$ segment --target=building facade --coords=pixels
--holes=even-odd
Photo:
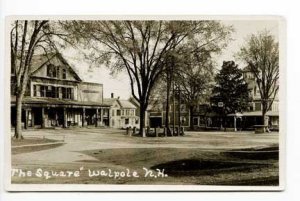
[[[114,94],[111,94],[111,98],[105,98],[104,101],[105,104],[110,106],[109,117],[110,115],[109,122],[110,127],[115,128],[122,128],[124,129],[129,127],[131,128],[135,127],[139,128],[139,117],[137,113],[137,107],[129,100],[122,100],[118,98],[114,98]]]
[[[77,126],[81,127],[86,126],[109,126],[109,105],[105,105],[103,102],[103,84],[84,82],[81,79],[60,53],[56,53],[47,56],[43,55],[38,55],[33,58],[32,65],[30,68],[30,76],[29,83],[26,90],[22,105],[22,123],[24,128],[33,127],[47,128],[50,127],[65,127]],[[15,79],[13,74],[11,77],[11,125],[15,126],[16,113],[15,106],[16,101],[15,94]]]
[[[174,127],[172,126],[178,127],[180,124],[180,127],[189,127],[190,125],[190,114],[187,105],[183,103],[179,104],[178,105],[178,101],[173,102],[169,104],[169,113],[168,117],[169,127]],[[157,102],[153,101],[155,102],[149,106],[146,115],[147,122],[145,123],[148,125],[152,128],[159,127],[165,127],[166,123],[167,112],[166,111],[166,104],[164,103]]]
[[[249,67],[247,67],[243,69],[243,76],[247,83],[250,90],[250,96],[252,100],[249,104],[249,109],[247,112],[243,112],[242,116],[243,122],[245,128],[250,127],[254,125],[261,125],[263,124],[262,113],[262,109],[261,98],[258,86],[254,74],[250,71]],[[266,116],[268,120],[268,124],[271,129],[278,130],[279,128],[279,94],[277,93],[276,92],[275,97],[273,102],[272,103],[270,99],[270,104],[272,104],[269,111],[267,111]],[[278,81],[276,84],[279,85]]]

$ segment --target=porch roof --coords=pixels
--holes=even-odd
[[[106,104],[102,104],[98,102],[84,101],[69,100],[52,98],[38,97],[40,98],[32,97],[24,97],[23,102],[24,105],[34,106],[38,105],[47,106],[54,106],[73,107],[82,107],[86,106],[89,107],[110,107],[110,105]],[[17,97],[13,96],[11,98],[11,104],[12,106],[16,104],[16,98]]]
[[[249,112],[245,112],[241,115],[246,116],[262,116],[262,111],[253,111]],[[279,111],[268,111],[266,114],[266,116],[279,116]]]

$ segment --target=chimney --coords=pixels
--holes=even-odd
[[[111,93],[111,98],[114,98],[114,93]]]

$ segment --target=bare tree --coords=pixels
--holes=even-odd
[[[57,34],[51,29],[49,25],[49,21],[45,20],[39,21],[40,20],[28,21],[29,20],[18,21],[18,20],[13,22],[10,34],[11,60],[11,71],[14,76],[15,86],[14,84],[16,99],[16,117],[15,138],[22,139],[22,104],[24,95],[28,85],[28,81],[30,76],[30,71],[32,60],[35,54],[41,54],[42,52],[46,54],[55,49],[55,46],[51,39],[54,34],[60,38],[64,35],[62,34]]]
[[[279,45],[273,36],[267,30],[256,35],[253,34],[246,42],[246,46],[242,47],[239,53],[239,57],[245,61],[248,65],[251,71],[255,77],[256,83],[258,87],[260,95],[262,107],[262,116],[264,125],[268,125],[268,121],[266,121],[266,114],[271,108],[274,100],[278,92],[279,88],[278,82],[279,78]]]
[[[71,22],[65,22],[65,26],[66,30],[72,30],[75,37],[80,41],[84,41],[88,48],[93,48],[92,54],[95,61],[108,64],[113,71],[124,70],[127,72],[130,81],[132,96],[140,103],[140,134],[145,136],[143,129],[145,124],[145,112],[148,106],[151,92],[156,81],[166,65],[166,58],[170,51],[174,51],[179,44],[183,44],[187,40],[200,40],[204,38],[203,36],[210,34],[212,38],[218,32],[226,32],[227,30],[217,22],[213,21],[75,21]]]

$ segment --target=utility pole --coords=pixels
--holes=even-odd
[[[179,85],[178,87],[178,134],[180,134],[181,128],[181,90]]]
[[[173,84],[173,136],[175,133],[175,111],[176,113],[175,106],[175,81],[174,76],[175,78],[174,73],[174,59],[172,56],[172,76],[173,80],[172,78]]]

